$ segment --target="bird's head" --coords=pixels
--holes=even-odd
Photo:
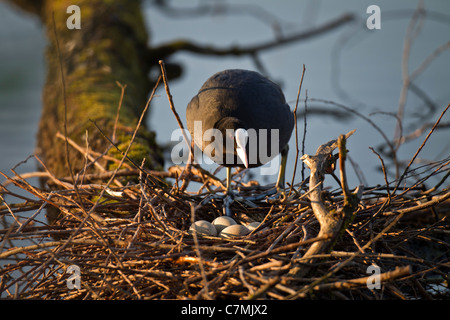
[[[233,145],[233,150],[227,150],[226,152],[235,154],[242,162],[247,169],[249,164],[247,152],[248,134],[245,123],[233,117],[227,117],[220,120],[216,127],[221,130],[224,138],[224,145],[229,146]]]

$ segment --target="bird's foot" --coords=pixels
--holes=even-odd
[[[243,203],[250,207],[255,208],[257,207],[257,205],[253,203],[252,199],[248,197],[245,198],[231,191],[230,191],[225,194],[224,198],[224,202],[223,209],[225,215],[231,217],[233,216],[233,211],[231,210],[231,206],[234,201],[238,202]]]
[[[238,202],[243,203],[250,207],[255,208],[258,206],[252,202],[255,200],[249,199],[252,197],[248,198],[245,198],[231,191],[230,191],[224,194],[213,194],[208,196],[201,202],[206,203],[207,203],[213,199],[223,199],[223,211],[224,215],[231,217],[234,215],[231,206],[235,201]]]
[[[287,195],[284,189],[284,188],[277,187],[275,190],[276,190],[273,194],[267,197],[266,201],[271,204],[278,203],[282,203],[287,199]]]
[[[273,203],[278,203],[283,202],[286,200],[287,196],[284,189],[279,187],[275,187],[266,191],[254,196],[248,197],[245,199],[252,201],[260,201],[265,199],[268,203],[272,204]]]

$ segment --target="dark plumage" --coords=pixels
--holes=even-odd
[[[245,70],[233,69],[219,72],[210,77],[203,85],[196,96],[194,96],[188,105],[186,110],[187,126],[197,146],[205,152],[208,145],[211,145],[209,150],[216,149],[210,156],[216,163],[229,167],[239,166],[256,167],[265,163],[284,150],[282,165],[287,155],[287,145],[292,133],[294,125],[294,117],[279,86],[256,72]],[[247,159],[241,153],[238,157],[239,139],[234,134],[239,128],[247,130],[249,136],[247,145],[244,141]],[[219,141],[205,141],[204,134],[209,129],[218,129],[222,134],[223,139]],[[278,147],[273,143],[271,134],[277,134],[273,129],[278,129],[278,139],[273,141],[278,143]],[[193,125],[196,120],[201,126],[201,132]],[[261,129],[267,129],[267,138],[261,133]],[[262,150],[267,145],[268,150]],[[239,133],[240,137],[243,131]]]
[[[219,72],[210,77],[203,85],[196,96],[188,103],[186,114],[188,129],[194,138],[194,121],[202,121],[202,133],[201,138],[206,130],[213,128],[219,129],[225,138],[225,129],[255,129],[258,134],[260,129],[268,129],[267,143],[271,146],[271,129],[279,129],[279,149],[272,152],[276,156],[288,142],[294,126],[294,117],[279,86],[256,72],[245,70],[234,69]],[[196,139],[195,143],[203,150],[210,142]],[[228,166],[236,166],[236,162],[229,164],[222,159],[212,158],[215,162]],[[256,157],[257,163],[249,163],[249,167],[254,167],[262,165],[260,157]],[[234,154],[236,154],[236,150],[225,150]],[[247,155],[251,146],[247,145]],[[270,154],[271,149],[265,154]],[[238,166],[243,166],[241,161]],[[259,136],[257,146],[259,147]]]

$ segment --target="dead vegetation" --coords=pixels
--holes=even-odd
[[[448,109],[448,104],[398,179],[388,182],[384,160],[379,154],[386,184],[351,188],[347,185],[345,142],[353,132],[319,146],[316,155],[304,155],[300,157],[310,169],[310,177],[298,183],[293,176],[284,198],[255,200],[253,206],[236,202],[233,206],[237,221],[243,224],[258,220],[262,224],[247,236],[231,239],[198,236],[188,232],[191,222],[200,219],[211,220],[223,214],[223,200],[210,195],[225,191],[224,182],[198,165],[174,166],[166,172],[148,170],[130,160],[127,155],[128,150],[119,150],[124,157],[120,160],[108,157],[103,153],[78,145],[60,133],[59,138],[85,158],[85,170],[64,178],[55,178],[38,157],[33,156],[42,168],[42,172],[21,175],[13,168],[14,177],[0,172],[6,180],[0,186],[0,214],[3,224],[0,234],[0,290],[2,298],[31,299],[340,299],[449,299],[450,237],[448,218],[450,214],[450,189],[445,185],[450,174],[450,157],[417,167],[412,164],[430,138]],[[253,181],[243,183],[244,179],[235,179],[234,187],[243,197],[258,196],[268,188]],[[172,102],[164,67],[161,61],[162,77],[172,110],[182,126]],[[324,188],[324,178],[332,176],[341,184],[337,190]],[[46,188],[30,184],[27,179],[35,175],[46,180]],[[110,161],[117,162],[115,171],[105,171],[101,164]],[[333,174],[339,159],[339,178]],[[96,173],[90,173],[88,167],[97,166]],[[200,184],[193,192],[187,185]],[[105,136],[110,143],[108,148],[115,147],[113,141]]]
[[[188,233],[189,225],[196,219],[212,220],[222,214],[222,200],[209,198],[211,193],[222,193],[225,187],[223,181],[198,166],[169,168],[167,172],[145,170],[143,164],[129,163],[127,157],[128,150],[118,150],[124,155],[121,161],[107,156],[105,152],[84,147],[69,139],[66,133],[58,132],[55,137],[64,141],[66,150],[76,151],[85,162],[85,169],[96,166],[95,173],[85,170],[61,178],[55,177],[38,157],[33,156],[43,172],[20,175],[13,167],[13,176],[0,172],[4,179],[0,188],[0,297],[4,299],[304,299],[449,299],[450,241],[449,221],[450,209],[450,192],[448,182],[450,171],[450,156],[421,166],[414,165],[416,158],[437,127],[448,106],[435,123],[422,123],[420,128],[407,135],[402,135],[402,119],[408,90],[419,92],[426,105],[431,103],[413,81],[442,52],[449,48],[448,42],[437,49],[413,72],[408,72],[407,65],[411,43],[417,35],[427,11],[419,5],[412,18],[405,40],[402,67],[403,84],[397,117],[398,125],[396,137],[393,142],[367,117],[342,105],[324,100],[309,100],[333,106],[333,115],[350,114],[357,115],[373,126],[385,139],[384,151],[377,147],[385,184],[352,189],[345,182],[345,148],[340,148],[341,157],[332,156],[333,150],[326,150],[323,160],[328,164],[317,166],[318,155],[303,157],[309,167],[319,173],[313,185],[309,179],[299,182],[292,178],[287,198],[282,201],[255,200],[256,207],[235,203],[234,208],[238,222],[261,221],[261,226],[247,236],[233,239],[197,236]],[[346,15],[319,28],[291,37],[246,48],[225,50],[198,47],[188,43],[176,43],[178,50],[211,55],[250,55],[258,69],[264,69],[256,53],[283,43],[309,37],[356,19],[351,15]],[[405,165],[397,159],[397,148],[407,140],[415,139],[428,130],[428,134],[414,156]],[[331,173],[330,163],[339,158],[340,188],[333,190],[325,188],[323,181],[326,172]],[[253,181],[245,184],[240,179],[233,187],[244,196],[258,196],[266,188]],[[30,184],[28,179],[36,176],[46,180],[46,187]],[[176,48],[166,45],[154,50],[170,55]],[[171,108],[182,126],[173,106],[166,78],[164,82]],[[107,171],[103,163],[116,162],[117,170]],[[110,141],[105,135],[105,144],[112,148],[116,127]],[[388,171],[396,171],[396,180],[388,181]],[[187,185],[200,184],[195,192],[188,191]],[[129,146],[133,143],[140,121]]]
[[[197,236],[187,233],[193,219],[212,220],[222,214],[222,199],[206,200],[210,192],[223,192],[222,181],[195,165],[186,173],[183,167],[171,167],[168,172],[146,171],[125,164],[114,172],[81,175],[59,179],[44,171],[39,174],[47,177],[52,190],[30,185],[22,174],[7,177],[0,190],[1,201],[0,212],[4,228],[0,230],[1,244],[0,292],[3,298],[36,299],[313,299],[449,299],[448,274],[450,266],[450,238],[448,217],[450,212],[450,190],[442,187],[449,175],[450,158],[421,167],[418,176],[416,170],[406,170],[403,178],[418,181],[406,187],[396,181],[389,184],[366,188],[359,196],[359,202],[351,216],[334,234],[321,232],[322,225],[310,200],[315,187],[305,182],[295,184],[286,199],[270,203],[264,199],[255,202],[256,209],[236,202],[233,207],[240,222],[261,221],[262,225],[248,236],[232,239]],[[346,205],[343,190],[321,190],[321,200],[328,213],[338,217]],[[253,182],[248,184],[238,183],[234,186],[243,195],[248,196],[260,194],[265,187]],[[189,183],[201,183],[200,192],[189,192],[179,186]],[[73,265],[79,268],[80,289],[74,288]],[[424,187],[432,177],[442,177],[430,188]],[[327,247],[311,252],[312,246],[328,242]],[[29,193],[30,197],[17,194],[17,187]],[[41,217],[47,212],[47,221]]]

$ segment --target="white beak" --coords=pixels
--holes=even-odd
[[[246,151],[246,146],[248,138],[248,134],[246,130],[241,128],[240,128],[235,131],[235,138],[237,147],[236,150],[238,156],[241,160],[245,166],[247,169],[249,164],[248,159]]]

